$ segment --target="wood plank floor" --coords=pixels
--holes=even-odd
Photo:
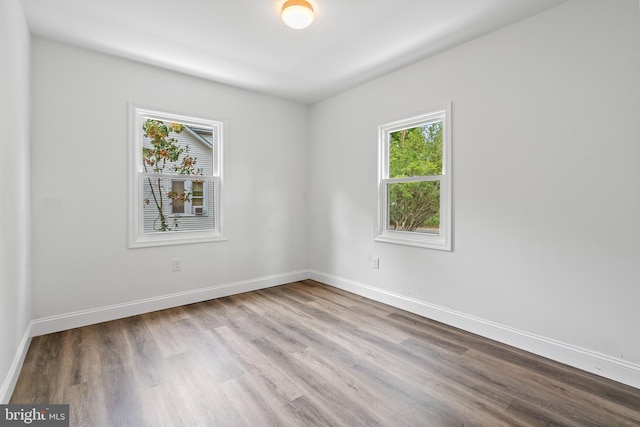
[[[426,319],[316,282],[305,281],[33,338],[11,403],[69,403],[72,426],[500,426],[609,426],[640,425],[640,391]]]

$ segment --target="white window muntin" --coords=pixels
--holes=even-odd
[[[451,103],[435,108],[427,113],[414,116],[381,125],[378,131],[379,142],[378,149],[378,174],[377,209],[375,235],[375,241],[451,251],[452,224],[451,219],[452,215],[451,170],[452,163],[451,154]],[[439,122],[443,124],[442,146],[442,174],[430,176],[416,176],[396,178],[389,178],[389,161],[390,157],[389,146],[390,134],[394,132],[430,124]],[[438,233],[424,233],[420,232],[389,230],[389,219],[388,189],[390,184],[406,182],[419,182],[422,181],[440,181],[440,227]]]

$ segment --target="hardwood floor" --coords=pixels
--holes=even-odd
[[[640,425],[640,391],[444,325],[313,281],[305,281],[33,338],[11,403],[69,403],[72,426],[505,426],[538,425],[567,426],[609,426]]]

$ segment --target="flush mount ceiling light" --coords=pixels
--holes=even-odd
[[[308,27],[313,21],[315,17],[312,5],[307,0],[287,0],[282,7],[281,17],[285,24],[294,29],[302,29]]]

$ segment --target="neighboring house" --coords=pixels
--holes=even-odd
[[[215,225],[214,205],[214,184],[212,180],[193,175],[184,175],[184,178],[161,178],[163,198],[162,202],[163,212],[169,219],[170,227],[175,231],[212,230]],[[176,138],[179,145],[185,148],[189,146],[189,154],[196,159],[195,167],[202,170],[204,176],[211,176],[213,172],[213,134],[211,129],[192,126],[185,126],[184,131],[177,133],[172,133],[171,137]],[[150,198],[151,202],[144,207],[144,233],[156,233],[159,222],[158,209]],[[181,193],[186,191],[190,196],[190,200],[182,202],[178,200],[171,200],[165,195],[170,191]],[[151,197],[151,187],[148,180],[144,178],[144,198]],[[145,146],[150,146],[148,137],[142,140]],[[173,173],[167,168],[166,173]]]

